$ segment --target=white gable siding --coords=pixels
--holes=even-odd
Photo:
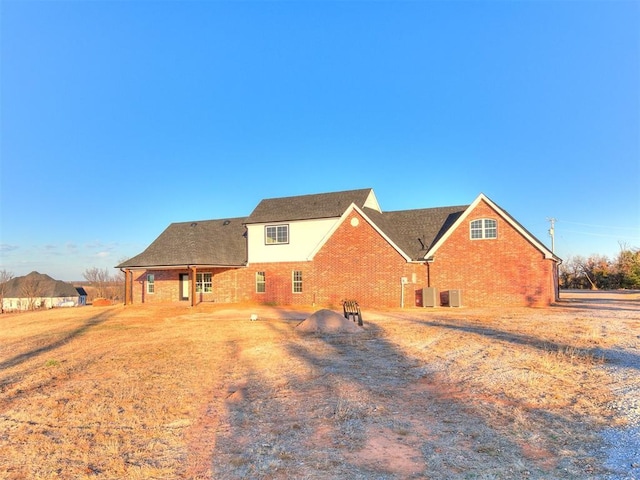
[[[371,190],[363,206],[366,207],[370,208],[379,212],[381,212],[377,199],[373,191],[374,190]]]
[[[340,219],[336,218],[287,222],[279,222],[271,224],[258,224],[248,225],[247,235],[248,239],[248,263],[305,261],[309,260],[312,253]],[[289,225],[289,243],[278,245],[265,245],[265,225],[284,225]]]

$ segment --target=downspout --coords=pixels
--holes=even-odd
[[[434,257],[432,256],[426,259],[427,271],[427,287],[431,287],[431,279],[430,268],[430,264],[434,262]]]

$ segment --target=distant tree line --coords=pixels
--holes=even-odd
[[[103,298],[115,301],[121,300],[124,290],[124,275],[120,272],[111,273],[110,269],[105,268],[101,269],[94,267],[86,270],[82,275],[93,289],[92,296],[94,298]]]
[[[640,289],[640,249],[621,246],[621,250],[617,257],[611,260],[607,256],[593,255],[587,258],[580,256],[569,257],[559,266],[559,279],[561,288],[572,289],[589,289],[593,290],[604,289]]]

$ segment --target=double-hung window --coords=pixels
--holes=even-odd
[[[289,243],[289,225],[285,224],[283,225],[273,225],[265,226],[265,244],[270,245],[281,244],[285,244]]]
[[[146,285],[147,287],[146,289],[147,293],[152,294],[155,292],[155,279],[154,274],[147,274],[147,281]]]
[[[266,289],[266,276],[264,271],[258,271],[260,272],[256,272],[256,293],[265,293]]]
[[[302,271],[293,271],[292,274],[292,289],[293,293],[302,293],[303,289],[302,275]]]
[[[484,219],[480,219],[474,220],[470,222],[470,239],[497,239],[497,221],[492,219]]]
[[[212,293],[212,273],[196,273],[196,293]]]

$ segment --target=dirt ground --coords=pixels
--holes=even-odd
[[[381,311],[363,309],[364,327],[327,330],[303,327],[315,308],[224,306],[141,306],[87,307],[0,316],[0,479],[104,478],[163,479],[433,479],[610,478],[600,431],[613,426],[625,427],[626,418],[611,406],[620,387],[606,369],[608,353],[628,352],[636,362],[626,368],[637,370],[640,341],[640,292],[564,292],[558,305],[542,309],[411,308]],[[336,326],[337,318],[323,318],[321,324]]]

